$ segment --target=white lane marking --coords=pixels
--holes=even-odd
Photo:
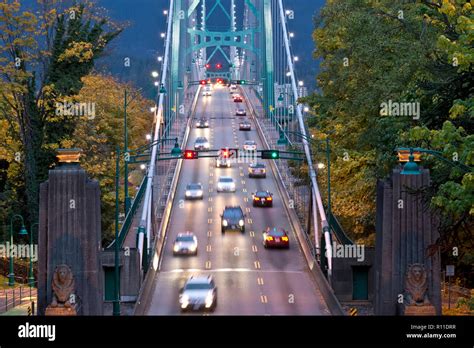
[[[261,265],[259,261],[254,261],[254,266],[256,269],[260,269],[261,267]]]
[[[213,251],[212,250],[212,246],[211,245],[207,245],[206,247],[206,251],[209,252]]]
[[[258,252],[258,249],[256,245],[252,245],[252,251],[254,252]]]
[[[210,269],[211,267],[211,261],[206,261],[205,267],[206,269]]]
[[[268,303],[268,300],[266,295],[261,295],[261,302],[264,303]]]
[[[211,237],[212,235],[212,231],[208,231],[207,234],[208,237]]]
[[[264,281],[262,277],[258,277],[257,280],[257,284],[260,285],[264,285]]]
[[[250,231],[249,233],[250,237],[255,237],[255,232],[254,231]]]

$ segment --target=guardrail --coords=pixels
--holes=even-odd
[[[282,198],[283,198],[285,210],[293,229],[295,232],[309,268],[316,281],[319,286],[319,289],[332,315],[346,315],[335,295],[328,281],[324,275],[315,257],[314,248],[307,236],[294,209],[290,209],[290,196],[286,188],[283,183],[283,179],[277,165],[276,166],[275,160],[270,160],[270,166],[277,182],[277,187]],[[245,102],[255,123],[258,134],[266,149],[270,149],[270,146],[266,138],[262,127],[261,126],[254,107],[249,98],[245,89],[241,88],[243,93]]]
[[[120,229],[118,237],[119,247],[122,248],[124,242],[128,234],[137,210],[141,203],[146,187],[147,180],[147,176],[144,176],[137,192],[134,199],[129,211],[126,216],[124,221]],[[115,240],[108,245],[106,249],[110,249],[114,246]]]

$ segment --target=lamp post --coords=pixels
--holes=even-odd
[[[16,218],[19,218],[22,224],[22,226],[20,230],[19,235],[27,235],[27,231],[24,225],[24,220],[22,216],[18,214],[14,214],[10,220],[10,251],[14,244],[13,231],[13,223]],[[9,269],[8,280],[9,278],[8,285],[10,286],[14,286],[15,282],[14,275],[14,265],[13,256],[11,252],[10,252]]]
[[[33,267],[32,257],[33,253],[33,236],[34,226],[39,227],[39,223],[37,222],[36,222],[32,224],[30,228],[30,249],[29,272],[28,281],[29,287],[34,287],[34,282],[35,282],[34,278]]]
[[[120,159],[120,148],[118,145],[116,148],[116,164],[115,187],[115,247],[114,249],[115,253],[114,288],[113,313],[114,316],[120,316],[120,289],[119,266],[119,242],[118,238],[119,234],[119,185],[120,175],[119,171]]]
[[[417,175],[421,174],[418,166],[416,162],[420,160],[420,154],[424,153],[432,155],[450,165],[458,168],[462,170],[467,173],[474,171],[474,169],[464,164],[457,161],[451,161],[444,157],[442,152],[428,149],[420,148],[405,148],[401,147],[394,150],[398,152],[400,160],[406,157],[406,153],[409,152],[408,161],[403,167],[401,174],[404,175]]]

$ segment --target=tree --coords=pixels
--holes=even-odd
[[[77,120],[73,117],[56,114],[56,102],[62,102],[80,90],[82,77],[87,75],[92,70],[94,62],[100,55],[106,46],[122,30],[115,28],[109,30],[105,27],[113,27],[112,23],[94,16],[91,2],[85,1],[80,5],[67,8],[61,13],[56,10],[62,2],[55,0],[37,0],[41,10],[35,13],[28,11],[21,11],[19,2],[15,1],[1,0],[0,5],[0,39],[3,43],[0,47],[0,117],[8,125],[8,133],[19,142],[21,171],[24,175],[24,193],[19,190],[15,193],[19,202],[25,201],[23,212],[31,224],[38,220],[38,191],[39,183],[46,179],[47,171],[54,161],[52,149],[60,140],[71,135]],[[0,145],[13,157],[11,146],[5,142]]]
[[[421,146],[442,151],[447,159],[455,159],[473,167],[472,117],[473,113],[472,84],[473,51],[472,40],[472,6],[469,2],[454,0],[407,2],[380,1],[366,2],[349,0],[345,1],[328,1],[315,21],[316,27],[313,36],[316,43],[315,58],[323,59],[317,80],[321,93],[309,97],[304,101],[310,104],[314,116],[308,122],[316,136],[334,131],[331,137],[333,148],[333,210],[356,240],[367,242],[373,241],[375,204],[375,181],[389,174],[396,163],[393,149],[399,146]],[[427,198],[442,217],[441,239],[437,242],[447,250],[455,244],[444,242],[455,240],[458,245],[463,241],[472,254],[472,239],[466,238],[473,227],[473,194],[472,173],[463,173],[458,169],[427,156],[424,164],[432,169],[433,184],[427,192]],[[419,117],[383,116],[381,112],[382,103],[389,101],[400,102],[418,102],[420,106]]]

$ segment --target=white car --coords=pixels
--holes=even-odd
[[[199,137],[195,139],[194,149],[197,150],[209,150],[210,148],[210,144],[206,137]]]
[[[217,305],[217,288],[211,275],[207,276],[200,275],[202,276],[191,276],[187,281],[183,288],[180,290],[179,299],[179,304],[182,311],[189,310],[196,310],[203,309],[213,311]]]
[[[212,96],[212,88],[210,86],[206,86],[205,88],[204,86],[204,90],[202,95],[205,96]]]
[[[230,168],[231,166],[231,162],[229,158],[225,157],[222,157],[220,156],[216,158],[216,167],[219,168],[225,167],[226,168]]]
[[[257,148],[256,143],[255,141],[251,140],[247,140],[244,142],[243,149],[246,151],[256,151]]]
[[[203,187],[201,183],[191,183],[186,186],[185,199],[189,200],[192,199],[203,199]]]
[[[236,190],[236,186],[233,178],[229,176],[220,176],[218,180],[217,187],[217,192],[235,192]]]
[[[173,247],[173,255],[187,255],[191,254],[193,255],[197,255],[197,250],[198,244],[197,237],[191,232],[186,232],[184,233],[179,233],[176,238]]]

